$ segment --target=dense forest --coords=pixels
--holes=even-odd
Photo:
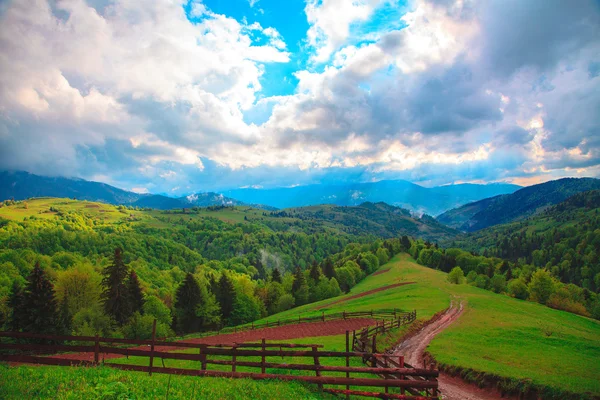
[[[6,200],[0,208],[0,323],[5,329],[53,333],[94,334],[140,338],[148,337],[155,318],[160,337],[242,324],[304,304],[340,295],[399,252],[408,252],[421,264],[448,272],[452,283],[466,283],[485,289],[583,315],[600,319],[600,273],[598,259],[600,252],[600,190],[577,195],[528,220],[492,228],[463,237],[426,216],[416,219],[405,210],[383,204],[366,203],[358,207],[317,206],[272,212],[246,207],[219,206],[162,211],[63,199],[42,198],[16,202]],[[444,247],[427,240],[433,232],[440,232]]]
[[[600,191],[596,190],[578,194],[523,221],[497,226],[473,233],[462,240],[446,242],[443,249],[429,243],[415,242],[410,252],[422,264],[449,272],[457,266],[461,269],[455,273],[466,275],[467,282],[477,286],[525,299],[529,298],[556,308],[600,318],[600,305],[597,294],[600,290]],[[542,287],[543,293],[536,292]]]
[[[163,212],[60,199],[40,199],[27,202],[5,202],[0,214],[8,218],[0,221],[0,316],[6,328],[56,332],[69,332],[85,335],[95,334],[140,337],[149,336],[151,321],[157,318],[159,335],[204,330],[245,323],[295,306],[339,295],[349,289],[395,254],[408,248],[409,240],[392,239],[382,240],[367,236],[354,236],[314,221],[293,220],[281,225],[279,218],[264,218],[261,210],[244,210],[241,222],[228,221],[239,211],[228,206]],[[29,304],[42,295],[56,312],[44,311],[49,316],[42,325],[34,328],[24,321],[37,321],[35,306],[19,308],[18,304]],[[46,287],[47,293],[39,294],[31,288]]]

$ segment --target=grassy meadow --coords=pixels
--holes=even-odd
[[[444,367],[462,370],[465,375],[472,378],[485,374],[503,380],[503,384],[524,390],[531,385],[555,396],[563,392],[574,394],[600,396],[600,322],[546,307],[535,303],[518,300],[464,284],[452,285],[446,281],[446,274],[418,265],[407,254],[401,254],[382,267],[390,271],[365,278],[347,295],[296,308],[264,319],[273,320],[332,312],[368,310],[382,308],[397,308],[408,311],[416,309],[419,320],[427,320],[436,313],[448,307],[453,300],[463,302],[466,310],[457,321],[433,340],[428,350]],[[58,389],[64,398],[86,397],[101,381],[104,388],[113,385],[133,393],[136,398],[152,397],[150,390],[165,392],[168,377],[157,374],[151,377],[141,373],[114,371],[103,368],[84,369],[80,368],[34,367],[0,368],[0,379],[8,383],[0,388],[0,398],[17,398],[20,389],[42,398],[49,398],[43,388],[49,385]],[[219,398],[224,393],[236,393],[242,398],[274,398],[275,394],[290,398],[324,398],[320,394],[305,386],[274,382],[267,383],[209,378],[197,379],[196,391],[214,391],[208,398]],[[342,350],[345,346],[345,335],[293,340],[298,343],[321,343],[328,349]],[[336,300],[393,283],[413,281],[417,282],[328,306]],[[176,393],[190,393],[194,384],[194,378],[173,377],[170,398],[178,398]],[[167,360],[169,367],[177,366],[195,368],[197,362]],[[147,363],[147,358],[110,360],[119,363]],[[391,345],[393,337],[385,340]],[[87,380],[91,385],[78,383]],[[402,328],[395,333],[402,335]]]

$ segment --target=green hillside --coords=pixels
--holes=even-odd
[[[536,215],[522,221],[499,225],[475,232],[462,239],[441,243],[447,247],[457,247],[487,255],[502,258],[520,264],[532,265],[536,268],[546,268],[556,277],[565,283],[572,283],[594,292],[600,291],[600,264],[599,260],[600,248],[600,190],[595,190],[578,194]]]
[[[435,338],[428,349],[438,362],[446,365],[479,372],[506,379],[505,385],[548,387],[552,391],[562,390],[575,393],[600,395],[600,383],[597,378],[600,374],[600,322],[566,312],[551,309],[542,305],[497,294],[465,284],[457,285],[448,283],[445,273],[420,266],[405,253],[396,257],[380,269],[391,268],[388,272],[368,277],[354,288],[346,297],[396,282],[417,282],[354,299],[317,310],[320,306],[331,303],[338,298],[307,305],[269,318],[281,318],[302,315],[317,315],[321,312],[354,311],[396,307],[406,310],[416,310],[419,320],[425,320],[449,306],[451,301],[465,301],[466,310],[456,323]],[[344,339],[341,335],[338,339],[340,346]]]
[[[296,216],[303,219],[313,219],[333,224],[346,232],[354,234],[371,234],[385,238],[396,237],[404,235],[436,241],[445,240],[451,240],[461,237],[460,233],[454,229],[444,225],[428,215],[424,215],[420,217],[415,216],[408,210],[383,203],[371,203],[367,202],[357,206],[343,206],[325,205],[286,209],[278,212],[273,212],[269,215]]]
[[[353,311],[393,307],[409,310],[416,309],[420,320],[425,320],[449,306],[451,301],[462,301],[466,308],[460,319],[434,339],[427,350],[443,365],[471,371],[470,376],[480,380],[491,377],[500,379],[503,386],[524,390],[534,387],[542,390],[545,398],[564,398],[569,394],[582,397],[600,395],[600,384],[597,378],[600,374],[600,323],[590,319],[497,294],[464,284],[456,285],[447,282],[446,274],[418,265],[404,253],[380,268],[389,271],[368,277],[360,283],[347,295],[307,305],[269,317],[275,319],[299,315],[317,315],[324,311]],[[56,388],[63,398],[76,398],[90,392],[89,385],[76,384],[80,379],[102,389],[113,388],[121,392],[146,396],[151,393],[159,398],[164,396],[167,377],[156,375],[150,378],[143,374],[132,372],[107,372],[105,368],[91,369],[36,367],[0,368],[0,376],[11,384],[0,388],[0,396],[9,399],[18,398],[18,393],[31,393],[43,398],[50,398],[50,391]],[[200,378],[195,391],[214,388],[216,394],[238,392],[259,399],[277,398],[280,393],[291,398],[325,398],[309,387],[274,383],[263,383],[207,378]],[[189,398],[193,378],[172,376],[170,399]],[[376,288],[388,285],[393,282],[416,282],[326,307],[337,300]],[[295,342],[324,343],[327,349],[343,349],[345,337],[340,335],[321,338],[299,339]],[[401,330],[394,333],[396,338],[402,334]]]
[[[527,187],[510,194],[502,195],[472,203],[463,206],[446,212],[438,216],[438,221],[461,230],[471,232],[500,224],[517,221],[542,211],[546,208],[559,203],[576,194],[587,191],[600,189],[600,180],[592,178],[565,178]]]

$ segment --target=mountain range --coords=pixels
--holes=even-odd
[[[396,206],[412,210],[413,212],[437,215],[445,211],[469,202],[503,194],[512,193],[522,187],[516,185],[500,183],[486,184],[458,184],[428,188],[403,180],[384,180],[384,181],[338,185],[319,184],[284,188],[241,188],[222,192],[225,196],[237,199],[245,203],[264,204],[279,208],[299,207],[320,204],[334,204],[340,206],[353,206],[368,202],[374,203],[383,202]]]
[[[176,198],[154,194],[141,194],[124,190],[102,183],[72,178],[40,176],[21,171],[2,171],[0,175],[0,200],[12,199],[21,200],[36,197],[48,197],[71,198],[82,200],[95,201],[118,205],[124,205],[162,209],[166,209],[213,206],[218,205],[245,205],[243,202],[226,197],[221,194],[212,192],[194,194]],[[270,207],[256,206],[260,208],[273,209]]]
[[[445,212],[437,217],[438,221],[446,225],[462,231],[471,232],[483,229],[492,226],[520,220],[538,213],[548,207],[559,203],[576,194],[592,190],[600,189],[600,179],[588,178],[564,178],[523,188],[511,194],[501,195],[466,204],[462,206]]]
[[[267,209],[298,207],[321,204],[331,204],[339,206],[354,206],[367,202],[374,203],[385,202],[391,205],[408,209],[417,214],[437,215],[447,210],[469,202],[501,194],[511,193],[520,188],[518,185],[496,183],[484,185],[480,184],[460,184],[426,188],[404,180],[390,180],[375,182],[340,185],[319,184],[286,188],[275,188],[267,189],[245,188],[225,191],[221,194],[213,192],[198,193],[176,198],[160,194],[142,194],[124,190],[102,183],[73,178],[40,176],[21,171],[0,171],[0,200],[9,199],[21,200],[36,197],[65,197],[77,199],[160,209],[167,209],[210,206],[217,205],[246,205]]]

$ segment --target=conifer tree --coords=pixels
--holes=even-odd
[[[219,283],[219,292],[217,298],[217,300],[221,308],[221,312],[224,320],[227,320],[231,315],[236,298],[236,293],[235,288],[231,279],[225,272],[221,276]]]
[[[279,269],[276,267],[274,267],[272,273],[272,281],[275,282],[282,283],[282,278]]]
[[[7,305],[12,311],[8,319],[9,327],[10,331],[18,332],[22,329],[23,325],[24,312],[23,308],[24,304],[24,294],[22,286],[21,286],[16,279],[13,283],[11,291],[9,296]]]
[[[410,249],[411,245],[411,243],[409,239],[405,234],[401,239],[401,243],[404,250],[407,251]]]
[[[116,247],[111,265],[105,268],[102,273],[103,274],[102,285],[105,287],[101,297],[106,314],[112,317],[119,325],[123,325],[132,314],[129,305],[128,287],[125,280],[128,275],[128,268],[124,263],[122,256],[122,250]]]
[[[318,283],[319,280],[321,275],[321,271],[316,261],[314,261],[311,267],[310,272],[310,278],[316,283]]]
[[[292,293],[296,301],[296,305],[300,305],[305,304],[308,300],[309,293],[309,289],[306,278],[304,272],[299,268],[301,267],[296,267],[294,277],[294,281],[292,287]]]
[[[267,274],[262,262],[260,258],[258,258],[255,266],[258,272],[258,278],[261,279],[265,279],[267,278]]]
[[[129,274],[127,281],[127,292],[129,299],[129,309],[131,313],[140,312],[138,313],[143,314],[144,298],[140,283],[136,273],[132,270]]]
[[[324,262],[323,267],[323,272],[327,278],[335,278],[336,275],[334,265],[331,259],[327,258]]]
[[[22,330],[26,332],[55,334],[57,333],[57,325],[59,321],[57,307],[53,286],[38,262],[35,265],[27,280],[23,296],[22,317]]]
[[[68,302],[66,297],[59,303],[58,318],[58,324],[59,332],[65,335],[70,335],[72,328],[72,317],[69,310],[68,306]]]
[[[201,290],[199,284],[191,273],[187,273],[185,278],[176,291],[176,297],[174,306],[176,311],[174,320],[176,320],[176,331],[181,332],[192,332],[200,330],[201,324],[201,320],[197,315],[197,308],[200,304],[201,300]]]

